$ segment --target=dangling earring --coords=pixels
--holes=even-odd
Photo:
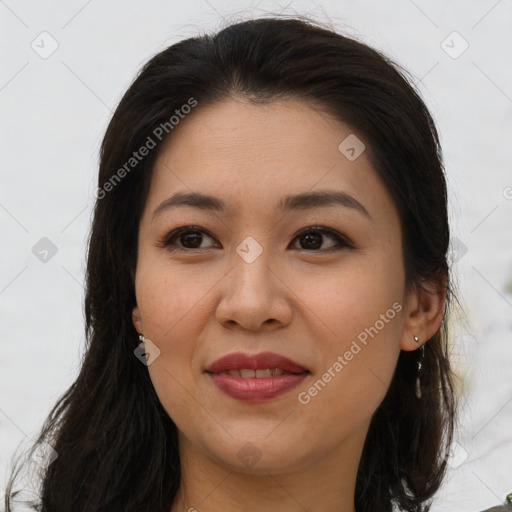
[[[419,358],[417,362],[417,375],[415,389],[416,398],[421,399],[422,396],[420,384],[420,378],[421,372],[424,356],[424,346],[423,344],[420,348],[420,354]],[[416,336],[414,336],[414,340],[418,343],[419,343],[419,338]]]

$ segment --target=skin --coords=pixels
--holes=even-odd
[[[444,310],[444,293],[406,293],[399,217],[390,195],[370,163],[366,150],[352,162],[337,147],[354,130],[301,100],[281,99],[265,105],[253,105],[241,97],[197,108],[172,133],[159,153],[140,225],[135,283],[137,304],[133,311],[134,326],[161,351],[147,367],[158,397],[178,428],[182,475],[181,489],[171,511],[253,511],[278,510],[285,512],[312,510],[353,512],[356,473],[371,417],[385,396],[401,350],[413,350],[421,344],[438,330]],[[252,354],[268,350],[289,357],[311,372],[295,389],[264,403],[241,402],[222,393],[203,370],[220,356],[240,351]],[[345,191],[365,207],[369,217],[352,207],[333,205],[282,213],[274,209],[284,195],[320,190]],[[396,303],[403,307],[368,342],[306,405],[298,400],[349,348],[363,330],[373,325]],[[190,206],[168,208],[152,219],[156,207],[174,193],[192,191],[213,195],[228,203],[228,213],[206,211]],[[178,236],[167,248],[159,243],[170,231],[190,224],[206,230],[194,246]],[[316,224],[335,230],[349,239],[354,246],[337,246],[337,240],[313,231],[314,245],[297,231]],[[249,264],[235,250],[248,235],[256,239],[263,252]],[[245,449],[260,459],[250,465],[237,454],[248,443]]]

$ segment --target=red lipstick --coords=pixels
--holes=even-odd
[[[247,401],[256,402],[268,400],[278,396],[290,390],[306,377],[308,370],[291,360],[278,354],[267,352],[252,355],[240,352],[227,355],[219,359],[205,369],[219,389],[232,398]]]

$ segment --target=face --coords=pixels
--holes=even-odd
[[[355,445],[361,449],[371,417],[388,389],[401,347],[407,348],[407,311],[399,216],[390,195],[370,163],[367,153],[358,143],[365,140],[349,126],[332,119],[306,103],[289,98],[262,106],[235,99],[201,107],[182,122],[160,151],[140,225],[135,283],[137,304],[133,312],[134,325],[160,352],[147,367],[160,402],[178,427],[180,446],[219,464],[242,471],[290,471],[345,452]],[[212,198],[187,197],[191,192]],[[248,456],[259,461],[248,465]]]

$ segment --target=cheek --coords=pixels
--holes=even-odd
[[[360,261],[315,281],[315,288],[311,287],[312,282],[304,283],[298,292],[313,314],[309,314],[312,331],[312,339],[316,346],[316,353],[321,354],[322,364],[315,369],[315,378],[299,390],[302,394],[299,401],[309,412],[304,417],[312,420],[319,415],[334,427],[341,421],[349,429],[367,422],[386,394],[393,375],[400,349],[399,344],[404,324],[402,299],[403,293],[403,271],[400,254],[381,254],[376,260],[359,265]]]
[[[402,325],[398,309],[403,309],[404,274],[399,253],[379,251],[377,258],[370,255],[366,257],[354,256],[339,266],[311,275],[303,272],[293,278],[293,290],[304,305],[303,310],[317,326],[319,337],[322,341],[322,353],[329,347],[335,350],[343,349],[348,340],[355,339],[358,335],[378,322],[378,329],[389,334],[399,332]],[[381,315],[385,315],[382,325]],[[393,309],[395,303],[399,304]]]
[[[208,300],[208,291],[214,287],[216,281],[210,276],[198,276],[198,270],[170,268],[164,264],[155,262],[142,268],[137,279],[137,301],[141,314],[144,333],[160,350],[159,356],[147,367],[157,395],[168,413],[173,417],[181,408],[181,404],[187,402],[187,391],[193,389],[191,365],[199,348],[194,341],[199,337],[205,322],[205,306]]]
[[[149,337],[153,336],[157,340],[165,344],[171,343],[174,339],[182,337],[178,333],[183,330],[199,327],[198,320],[208,298],[208,291],[213,289],[216,281],[215,276],[201,271],[200,267],[195,265],[171,266],[156,258],[142,265],[138,271],[136,284],[137,294],[137,300],[143,321],[143,326]]]

